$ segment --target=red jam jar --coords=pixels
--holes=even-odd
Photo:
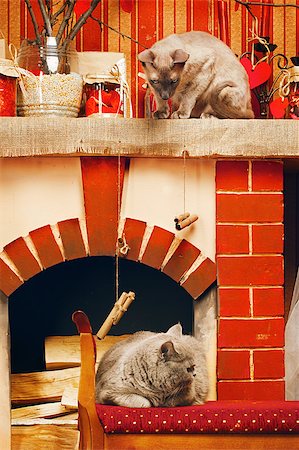
[[[16,102],[17,84],[17,80],[18,74],[14,66],[12,61],[5,59],[0,59],[0,116],[16,116]]]
[[[102,117],[123,117],[123,100],[121,93],[120,85],[113,76],[105,75],[89,74],[84,77],[85,87],[84,85],[85,108],[85,116],[91,116],[96,115]]]

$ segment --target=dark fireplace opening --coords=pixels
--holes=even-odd
[[[59,335],[65,336],[77,334],[76,328],[71,319],[72,314],[75,310],[82,309],[89,317],[94,333],[96,333],[109,313],[115,301],[115,259],[111,257],[89,257],[59,264],[44,271],[29,280],[12,294],[9,299],[9,311],[11,342],[11,367],[12,373],[19,373],[45,370],[44,345],[45,337]],[[193,323],[193,299],[185,290],[165,274],[146,265],[127,260],[119,259],[119,295],[124,291],[135,291],[136,299],[118,324],[112,327],[110,334],[118,335],[142,330],[165,331],[175,323],[180,322],[185,333],[192,333]]]

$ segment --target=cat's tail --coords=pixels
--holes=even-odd
[[[235,119],[233,118],[239,119],[246,118],[250,119],[254,118],[254,114],[252,109],[251,102],[250,89],[246,92],[238,85],[232,81],[226,81],[216,86],[211,96],[210,101],[210,106],[212,107],[213,111],[217,117],[225,119],[230,118]]]

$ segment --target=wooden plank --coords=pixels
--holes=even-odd
[[[197,435],[179,434],[165,435],[156,433],[155,435],[151,434],[144,435],[124,434],[123,435],[109,434],[105,434],[105,450],[130,450],[134,449],[143,450],[153,449],[158,450],[180,449],[189,450],[233,450],[266,450],[298,450],[299,439],[298,435],[249,435],[239,434],[234,436],[214,434],[206,435]]]
[[[44,403],[48,401],[57,401],[61,399],[64,390],[67,386],[78,387],[80,368],[71,368],[59,370],[20,374],[11,374],[11,386],[12,392],[11,397],[12,404],[20,404],[25,405],[31,403]]]
[[[12,409],[11,416],[12,420],[17,419],[25,419],[46,418],[50,418],[57,417],[63,415],[69,414],[69,409],[62,405],[61,402],[51,402],[53,403],[48,403],[37,405],[33,405]]]
[[[80,338],[78,334],[74,336],[50,336],[45,339],[45,352],[46,368],[51,370],[56,369],[70,367],[74,367],[80,365]],[[100,340],[95,337],[97,352],[97,362],[101,359],[104,353],[113,345],[119,341],[127,338],[130,335],[123,335],[121,336],[106,336],[104,340]]]
[[[29,450],[34,449],[55,450],[59,449],[68,450],[73,450],[78,448],[78,443],[79,433],[75,426],[43,425],[35,425],[31,426],[12,426],[12,446],[13,450]]]
[[[0,434],[1,450],[7,450],[11,448],[10,423],[10,371],[9,366],[10,362],[9,339],[8,301],[7,297],[0,291],[0,378],[1,382],[0,397],[0,409],[1,413],[0,428]]]
[[[66,426],[77,427],[78,423],[78,414],[76,417],[72,415],[71,419],[68,415],[65,416],[56,418],[48,419],[41,418],[29,419],[13,419],[12,422],[12,426],[22,426],[43,425],[55,425]]]
[[[78,389],[69,387],[67,387],[64,391],[62,396],[61,403],[62,406],[69,410],[77,410],[78,408]]]

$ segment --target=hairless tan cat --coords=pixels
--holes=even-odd
[[[157,119],[168,118],[170,113],[168,100],[172,98],[172,111],[171,118],[179,119],[194,117],[199,118],[215,117],[220,118],[254,118],[251,103],[251,96],[247,73],[231,49],[219,39],[205,32],[197,31],[192,31],[181,34],[173,34],[157,42],[149,49],[142,51],[138,56],[143,66],[148,83],[154,93],[157,109],[152,116]]]

